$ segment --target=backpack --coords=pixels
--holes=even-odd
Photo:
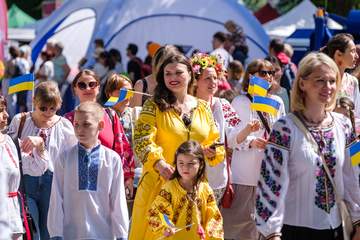
[[[151,74],[152,73],[152,69],[151,66],[146,64],[140,60],[136,58],[134,58],[130,60],[136,62],[139,66],[140,67],[141,79],[142,79]]]
[[[18,62],[15,58],[15,72],[13,76],[13,78],[15,78],[26,74],[26,70],[23,64],[23,62],[22,64],[19,60]]]
[[[291,61],[290,60],[288,64],[283,64],[284,70],[283,74],[280,81],[280,86],[285,88],[289,90],[291,90],[293,82],[295,78],[296,74],[294,69],[293,69]]]

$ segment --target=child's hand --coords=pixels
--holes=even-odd
[[[216,154],[216,149],[217,148],[213,149],[209,147],[202,147],[204,152],[204,154],[207,158],[211,158],[215,156]]]
[[[171,228],[165,228],[164,235],[165,237],[169,237],[175,234],[175,230]]]
[[[250,144],[250,146],[255,148],[264,149],[266,148],[266,145],[268,142],[269,141],[262,138],[257,138],[253,140],[252,140]]]
[[[125,191],[127,188],[127,186],[130,190],[130,194],[128,194],[130,195],[126,194],[126,198],[129,199],[133,196],[133,179],[132,177],[128,177],[125,181]]]
[[[249,132],[252,133],[250,132],[255,132],[259,130],[260,130],[261,125],[260,121],[256,119],[256,120],[251,121],[253,122],[248,123],[246,127]]]
[[[156,167],[159,171],[160,175],[162,176],[165,181],[168,181],[171,176],[175,170],[174,167],[168,164],[165,161],[161,160],[156,164]]]

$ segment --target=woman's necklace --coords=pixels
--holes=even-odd
[[[308,122],[312,124],[321,124],[324,120],[326,117],[327,115],[325,110],[324,114],[325,112],[323,119],[320,121],[312,121],[306,118],[303,112],[300,113],[302,113],[302,117]]]

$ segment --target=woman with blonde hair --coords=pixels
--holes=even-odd
[[[324,54],[320,53],[310,53],[301,60],[292,90],[291,103],[294,113],[282,118],[275,123],[263,156],[257,191],[255,215],[258,230],[268,239],[282,240],[292,240],[305,239],[314,240],[343,239],[343,233],[341,221],[339,215],[339,204],[336,199],[335,187],[350,213],[356,234],[353,239],[360,239],[359,227],[360,221],[360,192],[354,170],[351,164],[349,148],[355,141],[351,121],[343,115],[333,112],[341,83],[341,79],[339,69],[333,60]],[[333,186],[331,177],[335,185]]]

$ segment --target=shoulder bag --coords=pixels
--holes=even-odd
[[[26,231],[23,235],[23,239],[26,240],[32,240],[33,238],[33,234],[36,234],[37,232],[36,226],[33,217],[32,217],[28,207],[27,195],[24,181],[24,177],[22,167],[22,157],[20,148],[18,140],[19,137],[20,139],[21,134],[26,118],[26,113],[24,112],[22,113],[21,114],[21,119],[19,129],[17,134],[15,133],[8,134],[12,139],[17,149],[18,156],[19,160],[19,168],[21,176],[22,203],[23,207],[23,213],[21,217],[23,218],[23,223]]]
[[[297,126],[304,134],[308,141],[312,146],[320,157],[321,157],[324,170],[326,171],[326,174],[332,185],[334,190],[335,196],[336,201],[338,205],[339,213],[343,231],[343,234],[344,240],[348,240],[352,239],[350,237],[353,230],[352,221],[348,210],[344,202],[339,195],[332,177],[328,168],[323,154],[321,154],[318,146],[311,134],[305,126],[305,125],[299,118],[296,114],[292,113],[291,112],[288,116],[292,119]]]

